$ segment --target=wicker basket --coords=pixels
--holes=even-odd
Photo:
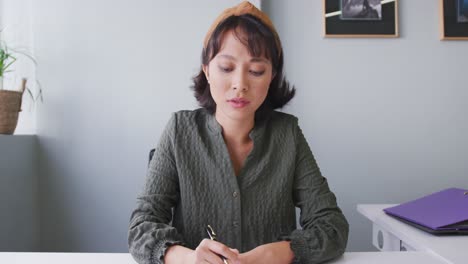
[[[9,134],[9,135],[13,134],[16,128],[18,120],[19,112],[21,111],[21,107],[23,92],[6,90],[0,90],[0,134]]]

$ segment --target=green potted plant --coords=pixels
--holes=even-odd
[[[13,134],[16,128],[20,110],[21,112],[22,97],[26,89],[34,101],[35,99],[30,90],[26,86],[27,79],[23,78],[19,90],[4,89],[4,78],[5,74],[11,71],[10,67],[18,60],[14,54],[21,54],[32,61],[35,65],[36,63],[33,57],[23,52],[17,51],[13,51],[7,47],[7,46],[2,40],[1,36],[2,30],[0,30],[0,134]],[[39,94],[42,99],[42,94],[40,89]]]

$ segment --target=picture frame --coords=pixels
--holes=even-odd
[[[440,6],[440,36],[441,40],[468,40],[468,0],[439,0]]]
[[[380,0],[380,8],[374,0],[323,0],[324,38],[395,38],[399,37],[398,17],[398,0]],[[349,9],[348,3],[351,2],[353,8],[362,8],[361,14],[367,9],[363,3],[365,2],[369,8],[369,2],[376,4],[370,8],[379,11],[379,16],[374,19],[370,19],[354,14],[358,19],[350,19],[353,13],[342,12],[342,5]],[[343,13],[345,13],[347,17],[342,17]]]

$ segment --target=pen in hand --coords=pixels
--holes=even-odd
[[[210,225],[207,225],[206,229],[206,233],[207,232],[210,239],[214,241],[217,241],[217,237],[216,234],[213,229]],[[228,264],[228,263],[225,257],[221,255],[217,254],[218,255],[220,256],[223,261],[224,264]]]

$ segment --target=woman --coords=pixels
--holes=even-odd
[[[269,18],[247,1],[238,6],[225,10],[212,25],[206,36],[202,53],[202,66],[199,75],[194,78],[195,96],[203,108],[192,111],[181,111],[174,114],[165,129],[150,165],[144,190],[132,215],[129,233],[129,250],[138,263],[223,263],[223,257],[230,263],[316,263],[326,261],[342,254],[346,246],[348,233],[348,224],[318,167],[294,116],[274,111],[287,103],[294,95],[295,91],[283,78],[283,54],[280,39]],[[220,242],[209,240],[205,229],[207,225],[213,227]],[[295,205],[301,209],[300,223],[303,229],[296,229]]]

